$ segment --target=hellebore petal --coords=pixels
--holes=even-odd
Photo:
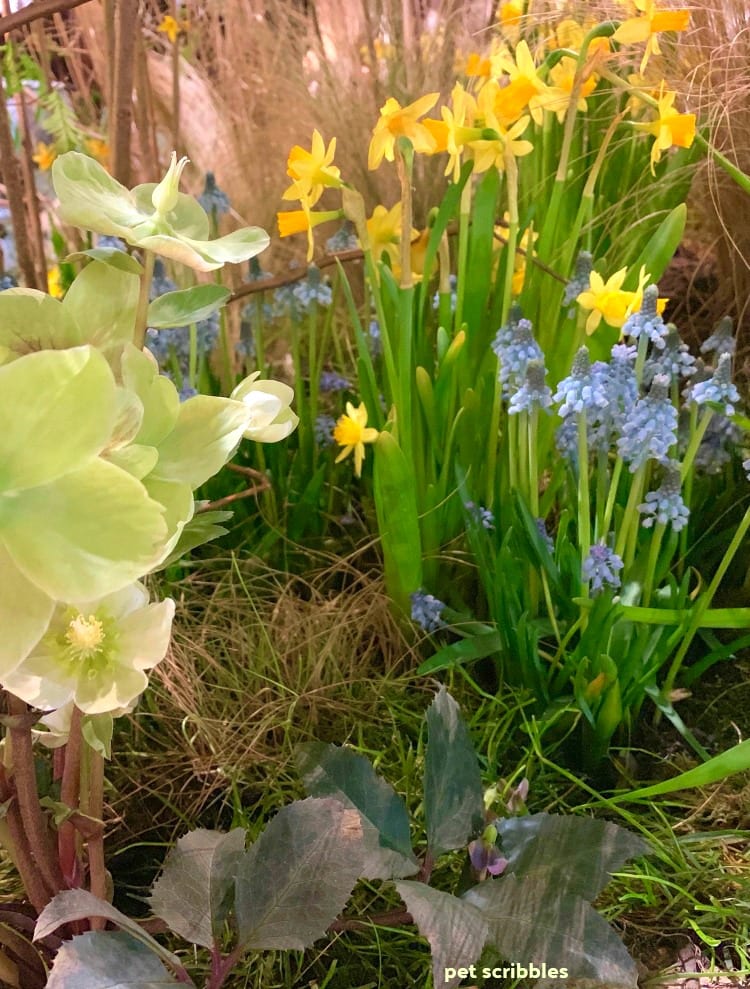
[[[55,601],[33,584],[18,570],[8,552],[0,542],[0,627],[3,631],[0,641],[0,683],[4,675],[15,669],[45,632],[55,606]]]
[[[271,379],[257,380],[261,372],[255,372],[236,386],[230,397],[241,402],[249,409],[251,417],[248,427],[244,433],[245,438],[263,442],[277,442],[284,439],[294,431],[299,421],[298,416],[289,407],[294,397],[294,390],[287,385]]]
[[[37,707],[48,710],[58,708],[72,701],[88,715],[118,712],[130,706],[145,688],[148,681],[144,670],[152,668],[164,657],[168,648],[175,603],[169,599],[150,606],[144,585],[134,584],[110,595],[73,606],[62,603],[57,605],[47,632],[17,670],[7,676],[4,683],[8,690]]]
[[[85,335],[75,320],[65,308],[62,302],[43,292],[25,288],[11,288],[0,293],[0,347],[5,348],[10,352],[9,361],[40,350],[60,350],[78,347],[87,342]]]
[[[29,580],[56,600],[87,600],[119,589],[148,571],[161,556],[167,535],[163,506],[150,498],[143,484],[121,469],[101,459],[96,459],[48,484],[27,489],[22,496],[14,499],[0,497],[0,538],[17,566]]]
[[[115,419],[116,387],[113,375],[103,356],[91,347],[84,346],[67,350],[32,353],[0,367],[0,504],[4,498],[3,492],[15,492],[45,484],[84,465],[98,455],[110,438]],[[3,510],[0,506],[0,532]]]

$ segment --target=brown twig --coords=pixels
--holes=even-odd
[[[113,121],[112,137],[110,142],[111,150],[112,173],[114,178],[125,186],[129,186],[131,166],[130,153],[133,106],[132,96],[133,92],[134,64],[136,39],[139,33],[137,0],[118,0],[115,12],[115,51],[112,100],[111,110]]]
[[[396,909],[384,913],[370,916],[363,920],[348,918],[340,918],[336,920],[329,926],[328,931],[336,933],[346,931],[367,930],[374,925],[383,926],[399,926],[413,923],[412,915],[408,911],[400,909]]]
[[[40,0],[34,4],[16,12],[0,18],[0,36],[34,21],[40,18],[46,17],[59,12],[72,9],[85,3],[90,0]]]
[[[12,134],[7,109],[6,93],[2,73],[0,73],[0,170],[6,190],[11,216],[19,267],[24,277],[27,288],[39,288],[33,258],[24,208],[25,192],[21,175],[14,151]]]
[[[65,887],[40,804],[32,745],[31,728],[20,723],[29,710],[24,702],[8,694],[8,710],[11,715],[19,716],[19,725],[11,724],[9,734],[12,750],[13,781],[21,817],[32,857],[40,875],[50,894],[54,895]]]

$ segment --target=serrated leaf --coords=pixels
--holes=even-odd
[[[593,901],[609,881],[611,875],[630,859],[648,853],[650,847],[642,838],[610,822],[588,818],[539,813],[532,815],[506,819],[496,823],[501,840],[502,852],[509,862],[504,874],[542,884],[550,890],[559,890]]]
[[[224,305],[231,294],[230,290],[220,285],[212,284],[205,284],[178,291],[169,292],[157,298],[149,305],[147,319],[149,326],[155,329],[167,329],[187,325],[207,318]]]
[[[359,811],[367,839],[363,876],[372,879],[386,879],[413,875],[419,867],[412,851],[407,808],[403,800],[387,782],[378,776],[371,764],[365,757],[347,748],[316,742],[299,747],[298,752],[298,763],[305,788],[311,796],[320,797],[330,796]],[[368,830],[375,832],[368,837]]]
[[[569,984],[577,980],[589,980],[608,989],[637,989],[637,968],[621,940],[603,918],[582,898],[544,884],[505,875],[500,878],[483,882],[466,893],[462,899],[480,911],[489,927],[488,940],[505,958],[567,969]],[[538,987],[560,985],[560,980],[548,979],[536,983]]]
[[[472,832],[481,828],[484,810],[482,782],[476,755],[456,702],[445,689],[441,687],[426,715],[428,742],[425,763],[424,800],[429,850],[433,857],[466,845]]]
[[[243,829],[237,828],[228,833],[198,829],[182,837],[168,855],[161,874],[153,887],[150,902],[153,913],[165,921],[171,930],[191,942],[210,948],[222,932],[224,921],[230,908],[236,870],[244,851],[245,833]]]
[[[433,981],[435,986],[456,987],[461,980],[457,975],[449,979],[444,978],[448,967],[456,969],[473,965],[479,957],[489,934],[489,926],[478,909],[450,894],[436,890],[423,883],[404,881],[394,883],[420,933],[430,944],[432,955]]]
[[[153,953],[128,934],[120,932],[88,932],[64,943],[56,955],[45,989],[165,989],[179,985]]]
[[[235,907],[239,944],[246,948],[259,950],[304,949],[320,938],[344,907],[357,880],[361,874],[364,861],[363,831],[359,813],[330,798],[309,798],[286,806],[275,816],[241,861],[237,877]]]
[[[85,889],[70,889],[57,894],[47,905],[40,914],[35,927],[33,940],[42,940],[63,924],[73,921],[99,917],[104,918],[115,923],[133,940],[142,944],[147,950],[147,956],[157,955],[170,965],[179,966],[179,959],[160,944],[134,920],[130,919],[109,903],[97,897]],[[76,985],[75,989],[81,988]]]

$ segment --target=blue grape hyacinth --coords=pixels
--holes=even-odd
[[[669,378],[664,375],[655,375],[648,394],[638,401],[623,423],[621,434],[617,441],[617,452],[629,466],[630,473],[634,473],[650,459],[661,461],[666,459],[670,449],[676,442],[678,415],[669,397]]]
[[[590,592],[594,595],[601,593],[605,588],[618,589],[622,583],[619,574],[624,565],[622,559],[607,546],[601,543],[592,545],[587,556],[582,563],[582,579],[590,583]]]
[[[418,591],[411,594],[411,619],[427,632],[433,632],[444,626],[441,615],[446,605],[435,597],[422,591]]]
[[[646,494],[644,503],[638,505],[638,511],[643,515],[642,524],[645,529],[653,526],[655,522],[664,525],[671,524],[674,531],[680,531],[687,523],[690,513],[682,498],[681,491],[681,481],[679,464],[670,461],[665,467],[663,480],[659,488]]]

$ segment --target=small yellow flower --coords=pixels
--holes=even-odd
[[[41,171],[49,170],[57,157],[57,152],[54,145],[48,145],[42,142],[38,142],[36,148],[36,153],[31,157]]]
[[[519,36],[522,19],[524,11],[524,4],[518,0],[506,0],[500,3],[496,14],[496,18],[500,23],[503,34],[512,41],[516,41]]]
[[[642,266],[639,275],[639,283],[636,292],[621,289],[627,275],[627,268],[622,268],[606,281],[595,271],[591,271],[589,289],[577,295],[577,302],[585,310],[590,311],[586,324],[586,335],[591,335],[599,325],[602,319],[610,326],[621,328],[630,314],[640,308],[643,296],[643,291],[650,277]]]
[[[436,142],[436,151],[448,151],[449,159],[444,175],[452,175],[453,182],[458,182],[461,165],[461,158],[464,148],[467,143],[480,137],[481,129],[474,126],[477,109],[476,101],[464,88],[460,83],[456,83],[452,92],[451,99],[452,107],[441,107],[442,121],[427,120],[425,123]]]
[[[157,32],[165,33],[172,44],[175,44],[179,36],[187,33],[190,27],[190,20],[177,20],[171,15],[165,15],[157,28]]]
[[[109,165],[109,148],[108,144],[105,140],[98,138],[87,138],[85,141],[85,146],[87,153],[101,164],[106,169]]]
[[[524,116],[515,122],[510,128],[506,128],[500,123],[496,121],[487,124],[498,132],[500,138],[493,140],[482,140],[472,141],[470,145],[474,162],[474,172],[478,174],[494,167],[502,171],[505,167],[505,157],[507,150],[515,157],[523,157],[533,151],[533,146],[530,141],[519,139],[526,129],[530,121],[530,116]]]
[[[62,278],[59,266],[55,265],[47,271],[47,281],[48,293],[53,297],[59,299],[63,297],[64,293],[62,285]]]
[[[559,122],[562,122],[569,106],[575,81],[577,66],[577,61],[571,57],[565,56],[549,70],[549,75],[552,85],[544,96],[543,101],[544,108],[556,114]],[[584,81],[580,88],[577,109],[584,113],[587,109],[586,97],[596,88],[598,80],[597,76],[591,73]]]
[[[466,61],[463,71],[466,76],[471,77],[489,78],[491,74],[491,61],[487,58],[477,53],[470,53]]]
[[[360,477],[362,465],[365,455],[365,444],[375,442],[380,434],[377,429],[367,427],[367,410],[363,402],[356,409],[351,402],[346,402],[346,414],[339,417],[333,432],[333,438],[343,449],[334,462],[338,463],[354,452],[354,472],[356,477]]]
[[[668,31],[682,32],[689,27],[690,13],[688,9],[678,9],[660,10],[657,6],[656,0],[632,0],[631,8],[636,15],[623,21],[613,35],[613,39],[621,44],[629,44],[646,41],[646,46],[640,66],[640,72],[643,73],[651,54],[661,54],[657,36],[659,32]]]
[[[324,141],[317,128],[313,133],[310,152],[296,144],[290,151],[287,163],[287,173],[293,181],[281,197],[286,200],[299,199],[303,194],[308,200],[310,205],[314,205],[322,195],[324,188],[329,187],[340,188],[342,184],[338,167],[332,164],[336,147],[336,138],[332,138],[326,150]]]
[[[416,153],[432,153],[435,148],[435,141],[427,128],[418,119],[430,110],[436,102],[440,93],[429,93],[403,108],[394,98],[389,98],[380,111],[380,117],[374,129],[368,153],[368,169],[373,170],[378,168],[384,157],[389,161],[393,161],[395,144],[398,137],[403,136],[410,140]]]
[[[696,118],[694,114],[681,114],[674,107],[676,93],[672,91],[665,91],[663,81],[658,98],[657,117],[650,122],[637,123],[631,124],[635,129],[644,131],[656,137],[651,149],[651,173],[655,174],[655,165],[661,158],[662,152],[672,147],[690,148],[694,140],[696,131]]]
[[[384,252],[388,255],[393,265],[398,261],[399,257],[402,232],[402,204],[398,202],[390,210],[382,205],[376,206],[372,214],[366,221],[367,236],[370,250],[375,261],[380,261]],[[418,234],[413,228],[410,232],[410,240],[414,239]]]

